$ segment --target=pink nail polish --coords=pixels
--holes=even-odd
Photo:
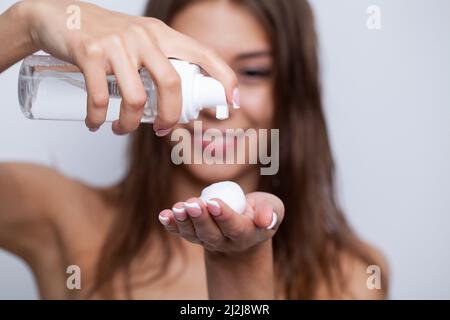
[[[277,224],[277,220],[278,220],[277,216],[275,212],[273,212],[271,224],[265,229],[269,230],[273,229],[276,224]]]
[[[159,130],[158,130],[155,132],[156,136],[161,137],[163,137],[169,134],[171,130],[172,129],[161,129]]]
[[[240,93],[238,88],[235,88],[233,92],[233,108],[235,109],[239,109],[240,107]]]
[[[189,203],[186,202],[184,203],[186,210],[190,216],[196,218],[200,216],[201,216],[202,212],[200,207],[198,203],[195,202]]]
[[[185,208],[179,208],[173,207],[172,210],[175,217],[177,221],[182,221],[186,220],[187,216]]]
[[[220,206],[218,202],[213,200],[209,200],[207,201],[208,207],[208,209],[210,213],[214,216],[219,216],[221,214],[221,210]]]
[[[165,216],[159,215],[159,220],[164,226],[165,224],[165,226],[170,224],[170,218]]]

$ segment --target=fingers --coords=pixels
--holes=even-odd
[[[158,43],[163,53],[168,57],[172,57],[191,62],[200,66],[211,76],[220,82],[221,82],[225,89],[227,100],[230,105],[239,105],[239,96],[237,88],[237,77],[233,70],[213,51],[203,46],[193,39],[175,30],[171,29],[163,23],[157,23],[149,26],[149,28],[155,37],[170,34],[170,37],[165,37],[165,39],[161,39]]]
[[[136,129],[142,116],[147,98],[140,76],[137,70],[138,66],[143,66],[149,73],[151,79],[154,83],[157,90],[157,98],[158,112],[153,126],[157,136],[164,136],[168,134],[171,128],[175,126],[178,122],[180,117],[182,105],[181,78],[167,58],[154,42],[156,42],[152,34],[149,34],[147,29],[139,26],[133,26],[128,32],[126,37],[124,38],[125,46],[129,52],[133,52],[132,57],[138,57],[133,61],[125,58],[126,52],[124,51],[121,58],[116,53],[114,64],[117,64],[117,70],[122,71],[123,79],[119,84],[123,98],[119,122],[113,123],[113,130],[118,133],[125,133],[130,132]],[[120,63],[123,59],[129,61],[128,68],[124,63]],[[135,72],[130,72],[134,68]],[[119,76],[114,69],[117,77]]]
[[[174,216],[171,210],[165,209],[167,210],[163,210],[159,215],[159,220],[166,228],[169,232],[174,234],[178,234],[179,232]]]
[[[109,99],[106,76],[102,67],[94,64],[84,73],[88,92],[87,103],[87,114],[85,122],[87,127],[92,131],[97,131],[101,125],[105,122]]]
[[[197,64],[203,68],[209,75],[219,81],[224,86],[228,104],[236,106],[240,105],[239,98],[239,92],[237,88],[237,77],[233,71],[214,51],[197,46],[193,46],[193,54],[195,54],[189,61]]]
[[[246,195],[247,202],[251,208],[252,206],[254,213],[254,223],[260,228],[264,228],[268,230],[276,230],[280,224],[284,217],[284,205],[282,201],[277,197],[272,194],[267,193],[263,192],[254,192]]]
[[[79,63],[80,70],[83,72],[85,79],[87,91],[87,115],[85,121],[87,127],[92,131],[96,131],[105,122],[109,99],[109,94],[107,84],[106,74],[103,49],[97,44],[88,43],[84,47]]]
[[[147,52],[142,54],[142,63],[149,72],[151,77],[155,84],[157,89],[157,94],[158,112],[153,127],[158,136],[163,136],[168,134],[171,128],[175,126],[179,120],[182,106],[182,97],[181,78],[167,58],[157,47],[150,43],[148,43],[142,47]]]
[[[177,202],[171,210],[165,210],[160,213],[159,219],[169,232],[180,235],[187,240],[194,243],[202,244],[206,250],[221,251],[241,251],[269,239],[274,235],[284,216],[284,207],[282,202],[277,196],[262,192],[255,192],[247,195],[247,208],[243,215],[238,214],[219,198],[213,198],[205,203],[198,198],[191,198],[184,202]]]
[[[139,125],[143,114],[145,105],[147,100],[147,96],[141,79],[138,71],[138,67],[135,62],[132,61],[126,51],[120,37],[115,37],[110,40],[114,45],[114,53],[110,57],[111,66],[113,71],[116,76],[122,98],[119,120],[114,121],[112,127],[115,134],[122,135],[134,131]]]
[[[106,120],[109,97],[105,70],[110,69],[115,74],[122,98],[119,119],[113,122],[112,128],[115,133],[120,135],[132,132],[139,126],[147,100],[147,95],[139,73],[140,66],[146,67],[157,89],[157,97],[158,111],[154,126],[154,130],[158,136],[166,136],[179,120],[182,107],[182,85],[180,76],[169,61],[168,57],[181,59],[198,65],[211,76],[221,82],[225,89],[226,98],[229,105],[239,105],[239,92],[237,88],[237,77],[231,68],[213,51],[204,47],[194,40],[172,29],[162,22],[156,19],[144,18],[136,18],[134,23],[130,23],[107,36],[102,35],[93,40],[82,40],[81,50],[76,51],[75,60],[84,62],[83,72],[86,78],[88,94],[86,125],[94,131]]]
[[[278,216],[276,212],[274,210],[272,205],[267,203],[262,203],[264,204],[258,204],[255,210],[255,217],[254,222],[259,228],[263,228],[267,230],[273,230],[277,226],[278,220]]]
[[[235,212],[224,202],[219,199],[215,198],[207,201],[207,207],[208,209],[214,217],[215,221],[226,238],[234,239],[234,240],[240,237],[244,232],[247,229],[253,224],[248,216],[240,215]]]
[[[171,210],[165,210],[160,213],[159,218],[160,222],[164,225],[169,232],[177,233],[190,242],[203,244],[206,248],[215,249],[221,246],[225,238],[221,231],[208,212],[207,208],[199,198],[191,198],[184,202],[177,202]],[[171,219],[171,214],[175,219]]]
[[[200,243],[193,225],[191,219],[189,219],[185,205],[181,202],[175,204],[172,210],[175,220],[179,234],[184,238],[189,241],[195,243]]]
[[[192,198],[185,203],[185,207],[187,212],[190,217],[194,227],[197,237],[205,244],[212,248],[217,248],[222,245],[222,243],[225,239],[221,231],[210,215],[206,207],[200,199],[196,198]]]

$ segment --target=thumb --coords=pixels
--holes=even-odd
[[[254,218],[253,218],[255,225],[261,228],[272,229],[276,229],[280,224],[284,217],[284,211],[285,211],[283,202],[279,198],[272,194],[263,192],[254,192],[246,195],[248,205],[251,206],[254,212]]]

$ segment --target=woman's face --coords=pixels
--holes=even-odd
[[[203,131],[212,128],[220,129],[224,134],[226,129],[233,129],[254,130],[270,128],[273,114],[272,73],[273,67],[272,63],[271,48],[266,34],[263,28],[255,18],[243,7],[229,1],[197,1],[189,5],[177,14],[172,21],[171,27],[195,39],[204,45],[214,50],[235,72],[238,78],[241,108],[236,110],[230,108],[230,119],[220,121],[215,118],[215,109],[206,109],[200,113],[200,119]],[[232,164],[204,164],[191,164],[183,166],[199,179],[207,183],[222,180],[232,180],[257,167],[248,163],[249,152],[258,153],[248,149],[249,142],[246,138],[247,164],[237,164],[236,158]],[[224,161],[230,146],[230,140],[221,144],[215,144],[215,148],[223,149]],[[194,123],[180,126],[193,132]],[[208,144],[205,140],[202,144],[204,150]]]

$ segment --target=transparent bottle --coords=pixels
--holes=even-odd
[[[20,69],[18,84],[18,93],[20,106],[23,113],[28,119],[84,121],[87,115],[86,100],[87,94],[84,76],[77,67],[54,57],[46,55],[33,55],[24,59]],[[181,78],[182,96],[182,108],[179,123],[185,123],[197,119],[201,110],[205,108],[216,108],[216,119],[227,119],[229,114],[224,87],[216,80],[210,77],[204,76],[198,66],[181,60],[169,59]],[[155,85],[146,69],[142,67],[140,74],[147,96],[147,100],[144,110],[144,114],[141,120],[142,123],[153,123],[157,114],[157,93]],[[106,121],[110,122],[119,119],[121,97],[115,75],[107,75],[107,81],[110,98],[107,113]]]

